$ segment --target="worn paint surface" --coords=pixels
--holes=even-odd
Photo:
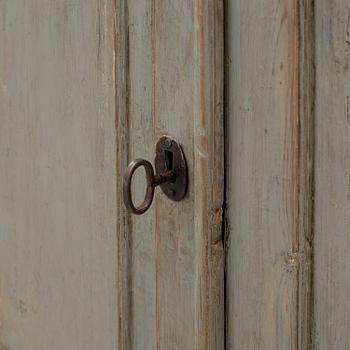
[[[349,84],[350,6],[347,0],[298,1],[261,3],[237,1],[228,3],[228,61],[229,69],[228,96],[228,117],[230,138],[228,142],[228,211],[229,227],[227,279],[228,331],[227,346],[232,349],[348,349],[350,345],[349,326],[350,322],[349,225],[350,194],[349,187],[350,159]]]
[[[116,184],[115,93],[113,71],[113,2],[106,0],[70,1],[38,0],[1,0],[0,6],[0,280],[0,349],[8,350],[117,349],[116,332],[117,327],[115,274],[116,258],[116,203],[115,194]]]
[[[187,159],[189,171],[189,187],[187,197],[179,203],[171,202],[158,189],[153,205],[147,213],[140,217],[123,214],[120,225],[118,245],[121,259],[119,280],[123,293],[120,299],[120,312],[126,325],[120,331],[120,349],[224,349],[224,335],[223,244],[221,237],[223,194],[223,113],[222,85],[223,78],[222,1],[208,1],[131,0],[119,2],[117,46],[122,53],[118,60],[117,76],[121,84],[117,95],[118,101],[125,101],[122,96],[127,96],[127,100],[118,110],[118,125],[124,129],[118,131],[128,142],[119,152],[119,163],[122,168],[127,162],[138,156],[153,161],[157,139],[164,134],[170,134],[182,144]],[[143,178],[135,178],[136,194],[143,192]]]
[[[301,29],[299,25],[299,1],[272,1],[268,2],[235,0],[227,3],[227,55],[228,69],[227,100],[228,106],[227,119],[229,136],[227,140],[228,195],[227,284],[227,349],[297,349],[303,337],[298,328],[299,315],[307,311],[299,302],[305,294],[299,282],[303,240],[304,231],[300,229],[299,202],[304,203],[299,191],[305,175],[300,170],[304,165],[299,147],[301,136],[299,132],[300,117],[304,115],[299,106],[300,86],[299,70],[301,62],[299,40]]]
[[[349,331],[350,321],[350,253],[350,180],[350,111],[349,107],[350,85],[350,3],[346,0],[322,0],[316,2],[316,93],[315,134],[316,138],[315,167],[315,232],[314,241],[315,271],[314,275],[315,293],[314,309],[315,335],[314,348],[319,350],[332,349],[346,350],[350,348],[350,335]]]
[[[66,1],[2,0],[0,4],[0,115],[1,119],[0,142],[0,228],[0,349],[222,349],[224,342],[223,244],[221,236],[223,193],[223,17],[221,1],[114,1],[110,0]],[[143,217],[131,217],[123,208],[121,194],[121,174],[129,160],[138,156],[153,160],[156,141],[165,132],[180,140],[186,154],[190,173],[189,194],[182,203],[172,203],[159,192],[151,210]],[[136,197],[141,198],[141,177],[135,183]]]

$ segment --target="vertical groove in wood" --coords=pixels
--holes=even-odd
[[[129,100],[128,96],[129,64],[128,35],[128,19],[127,0],[114,0],[114,44],[115,76],[116,94],[115,98],[116,106],[116,115],[115,119],[117,136],[116,164],[117,180],[116,194],[117,200],[117,222],[116,233],[117,237],[116,258],[116,286],[118,291],[117,296],[117,309],[118,327],[116,336],[117,342],[117,346],[116,350],[127,350],[131,349],[131,330],[130,315],[131,311],[130,294],[130,257],[130,235],[131,231],[129,215],[126,212],[123,202],[122,192],[123,180],[123,172],[128,163],[129,147]]]
[[[298,321],[298,349],[303,350],[310,350],[312,345],[313,321],[313,235],[313,204],[314,182],[314,132],[315,76],[315,31],[314,0],[298,0],[298,31],[299,67],[298,71],[299,79],[299,107],[298,146],[299,150],[298,159],[298,209],[297,222],[299,233],[299,241],[298,245],[299,255]]]
[[[290,71],[291,99],[290,114],[291,118],[290,125],[291,145],[290,152],[291,181],[290,198],[291,231],[292,237],[292,254],[299,252],[299,240],[298,213],[298,193],[299,179],[298,175],[299,163],[299,122],[300,122],[298,98],[300,85],[299,76],[299,47],[298,36],[299,32],[298,11],[299,0],[291,0],[291,29],[290,27],[291,35],[291,52]]]
[[[300,287],[299,278],[299,274],[301,262],[299,246],[301,238],[301,233],[299,225],[299,197],[300,175],[299,171],[300,167],[300,143],[299,145],[300,131],[299,127],[300,123],[299,106],[300,81],[299,70],[300,65],[299,48],[299,0],[292,0],[291,5],[291,60],[290,64],[291,74],[290,82],[291,88],[291,103],[290,112],[291,116],[290,127],[291,140],[290,157],[291,174],[290,205],[292,243],[292,251],[290,257],[291,260],[295,261],[296,271],[296,285],[293,297],[295,301],[294,305],[295,309],[294,322],[295,331],[291,334],[296,338],[292,340],[292,348],[298,350],[298,339],[299,335],[298,328],[299,302],[299,291]]]

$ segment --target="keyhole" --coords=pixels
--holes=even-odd
[[[164,151],[165,153],[165,164],[168,171],[174,170],[173,169],[173,153],[170,151],[166,150]]]

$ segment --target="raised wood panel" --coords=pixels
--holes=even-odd
[[[119,305],[120,315],[128,326],[120,329],[120,349],[223,349],[224,345],[224,252],[221,232],[224,179],[223,160],[223,14],[221,1],[128,0],[119,2],[117,46],[122,52],[117,61],[117,80],[123,83],[117,92],[117,101],[123,101],[123,96],[127,95],[127,101],[118,111],[119,134],[127,140],[128,146],[122,146],[119,153],[120,168],[137,156],[153,161],[156,142],[161,135],[168,134],[176,138],[182,145],[187,159],[189,171],[189,185],[187,197],[179,203],[169,201],[158,188],[152,208],[140,218],[124,212],[120,225],[118,247],[121,260],[119,275],[122,294]],[[142,180],[135,179],[136,192],[142,192]]]
[[[349,70],[350,50],[350,3],[346,0],[321,0],[316,2],[316,102],[315,125],[316,144],[315,151],[315,225],[314,247],[315,265],[314,277],[315,289],[315,300],[314,309],[315,335],[314,348],[319,350],[330,349],[344,350],[350,348],[350,335],[349,331],[350,319],[350,253],[350,176],[350,74]]]
[[[8,350],[117,349],[116,332],[118,321],[116,316],[117,296],[115,275],[116,261],[116,163],[115,102],[113,18],[115,12],[113,2],[108,0],[61,0],[13,0],[0,2],[0,278],[0,348]]]
[[[300,247],[302,234],[299,230],[299,190],[300,186],[299,119],[299,1],[251,1],[235,0],[228,2],[227,11],[227,118],[227,199],[228,236],[227,241],[227,349],[298,349],[298,320],[303,309],[299,309],[299,265],[304,261]]]

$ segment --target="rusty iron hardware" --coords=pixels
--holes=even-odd
[[[124,175],[123,192],[125,205],[133,214],[140,215],[147,211],[151,205],[154,197],[155,187],[159,185],[166,196],[173,201],[179,201],[183,199],[187,190],[188,181],[187,166],[183,151],[179,143],[169,136],[162,136],[157,143],[156,148],[155,167],[156,173],[154,172],[152,164],[148,161],[144,159],[135,159],[129,164]],[[133,175],[137,168],[141,167],[142,165],[145,169],[147,184],[146,194],[142,204],[137,207],[133,204],[131,185]]]

